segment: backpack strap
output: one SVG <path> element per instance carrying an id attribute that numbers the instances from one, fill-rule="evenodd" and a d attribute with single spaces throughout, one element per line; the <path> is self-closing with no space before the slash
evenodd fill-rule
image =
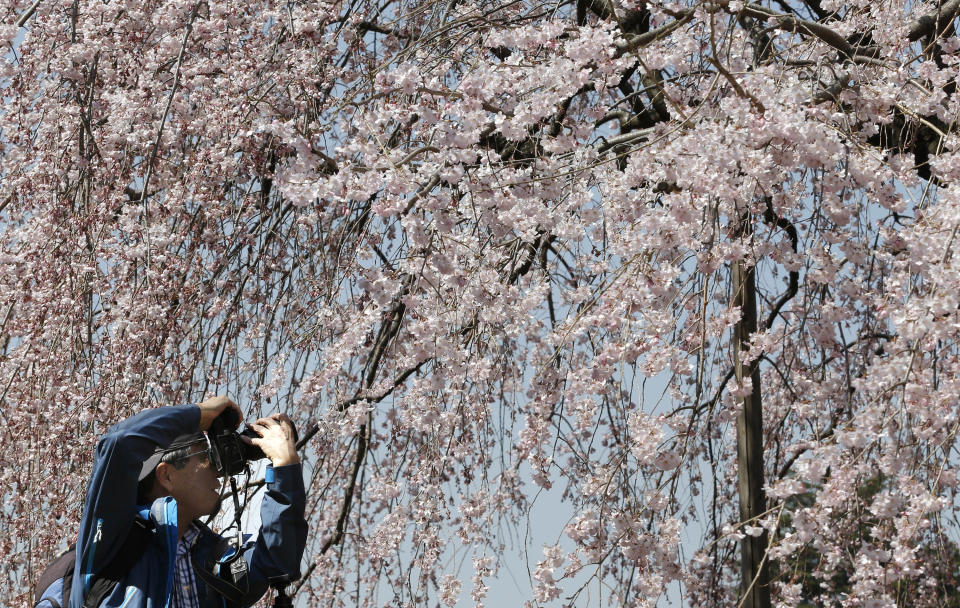
<path id="1" fill-rule="evenodd" d="M 137 515 L 118 553 L 104 569 L 97 575 L 84 599 L 83 608 L 97 608 L 106 596 L 110 594 L 119 582 L 142 555 L 150 540 L 154 526 L 152 522 Z M 55 559 L 42 573 L 35 588 L 35 605 L 40 604 L 43 594 L 59 580 L 61 584 L 60 598 L 64 606 L 68 605 L 71 592 L 76 558 L 76 547 L 74 543 L 70 548 Z M 42 598 L 55 606 L 59 606 L 55 598 Z"/>
<path id="2" fill-rule="evenodd" d="M 58 556 L 54 561 L 50 563 L 42 573 L 35 586 L 34 605 L 40 604 L 43 595 L 57 580 L 68 577 L 71 579 L 75 565 L 76 553 L 75 544 L 72 544 L 69 548 Z M 54 598 L 45 598 L 58 608 L 59 604 Z M 67 584 L 65 580 L 63 584 Z"/>
<path id="3" fill-rule="evenodd" d="M 150 540 L 155 526 L 152 522 L 137 515 L 119 552 L 97 576 L 84 599 L 83 608 L 97 608 L 106 596 L 110 594 L 120 581 L 143 554 Z M 65 581 L 64 585 L 65 593 L 64 597 L 68 597 L 70 582 Z M 72 576 L 68 580 L 72 581 Z"/>

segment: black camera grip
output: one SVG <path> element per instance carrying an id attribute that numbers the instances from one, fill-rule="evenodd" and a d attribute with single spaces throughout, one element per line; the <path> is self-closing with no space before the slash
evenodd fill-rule
<path id="1" fill-rule="evenodd" d="M 226 408 L 212 421 L 209 431 L 211 435 L 219 435 L 225 432 L 233 432 L 239 425 L 240 421 L 238 413 L 234 409 Z"/>

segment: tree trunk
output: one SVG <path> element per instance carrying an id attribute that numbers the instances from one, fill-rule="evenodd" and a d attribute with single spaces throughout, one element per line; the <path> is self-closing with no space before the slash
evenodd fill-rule
<path id="1" fill-rule="evenodd" d="M 742 399 L 743 406 L 737 421 L 738 483 L 741 522 L 757 525 L 757 520 L 766 509 L 765 504 L 762 437 L 763 426 L 762 415 L 761 380 L 758 360 L 753 360 L 747 366 L 742 363 L 742 356 L 749 347 L 750 336 L 757 331 L 756 285 L 754 267 L 743 261 L 737 261 L 732 267 L 734 303 L 741 308 L 741 320 L 736 324 L 734 352 L 737 380 L 742 383 L 744 378 L 749 377 L 752 383 L 752 391 Z M 741 541 L 741 580 L 740 591 L 742 608 L 767 608 L 771 607 L 769 581 L 769 568 L 764 556 L 768 542 L 768 536 L 765 530 L 760 536 L 746 535 Z M 744 217 L 741 226 L 741 235 L 748 236 L 751 230 L 749 217 Z"/>

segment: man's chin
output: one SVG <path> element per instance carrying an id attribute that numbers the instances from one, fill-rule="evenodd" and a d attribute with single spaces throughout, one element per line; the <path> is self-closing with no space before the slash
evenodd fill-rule
<path id="1" fill-rule="evenodd" d="M 219 513 L 222 503 L 222 499 L 218 497 L 215 503 L 207 515 L 211 517 L 215 516 Z"/>

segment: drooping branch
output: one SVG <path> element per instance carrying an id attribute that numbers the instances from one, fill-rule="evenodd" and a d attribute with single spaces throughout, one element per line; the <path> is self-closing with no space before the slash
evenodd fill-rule
<path id="1" fill-rule="evenodd" d="M 780 296 L 771 308 L 762 328 L 770 328 L 782 309 L 799 291 L 799 270 L 790 270 L 787 291 Z M 796 227 L 789 221 L 774 212 L 771 199 L 766 196 L 766 208 L 764 214 L 764 221 L 770 225 L 774 225 L 785 231 L 790 239 L 793 252 L 798 253 L 799 236 Z"/>
<path id="2" fill-rule="evenodd" d="M 368 451 L 370 427 L 369 422 L 360 426 L 356 435 L 358 443 L 353 465 L 346 485 L 345 496 L 336 523 L 334 533 L 323 545 L 320 551 L 321 555 L 325 554 L 331 547 L 341 542 L 344 536 L 346 520 L 352 507 L 354 493 L 358 477 Z"/>
<path id="3" fill-rule="evenodd" d="M 402 300 L 412 284 L 414 278 L 408 277 L 400 294 L 396 299 L 394 307 L 386 320 L 382 323 L 362 377 L 362 388 L 357 390 L 358 396 L 371 387 L 376 378 L 384 353 L 399 331 L 406 308 Z M 332 546 L 341 542 L 344 534 L 346 520 L 352 508 L 355 488 L 359 474 L 368 453 L 371 428 L 371 419 L 368 413 L 368 421 L 360 426 L 356 434 L 357 444 L 353 466 L 346 484 L 345 493 L 338 517 L 334 533 L 324 544 L 321 550 L 322 555 Z"/>

